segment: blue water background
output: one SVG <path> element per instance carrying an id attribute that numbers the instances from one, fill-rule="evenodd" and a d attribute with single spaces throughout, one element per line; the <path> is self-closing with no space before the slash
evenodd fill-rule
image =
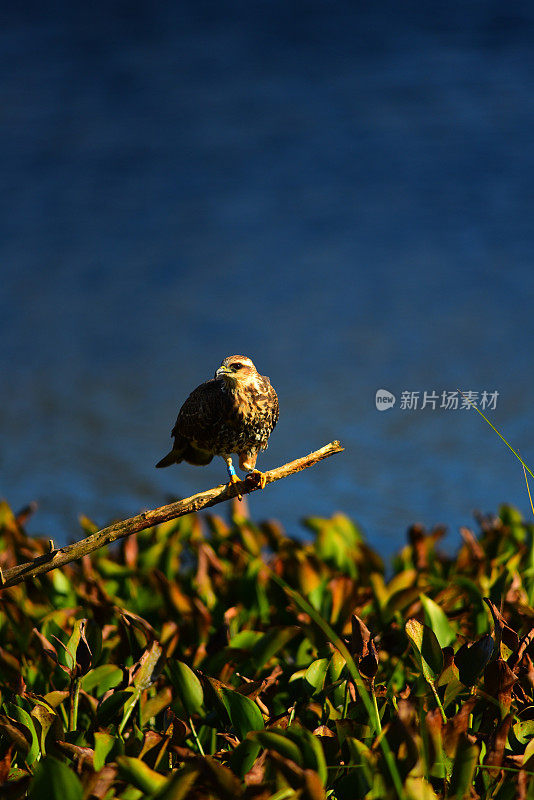
<path id="1" fill-rule="evenodd" d="M 185 465 L 157 472 L 153 465 L 167 451 L 177 408 L 192 388 L 210 376 L 226 354 L 247 353 L 279 390 L 281 420 L 259 465 L 268 469 L 340 437 L 347 452 L 250 498 L 254 518 L 278 517 L 292 535 L 301 535 L 300 517 L 342 510 L 359 520 L 370 540 L 386 555 L 401 545 L 410 522 L 446 523 L 454 546 L 459 525 L 471 523 L 473 509 L 492 512 L 504 500 L 529 510 L 522 471 L 512 454 L 473 411 L 400 410 L 401 391 L 483 390 L 500 392 L 492 419 L 534 465 L 533 395 L 534 5 L 526 2 L 250 2 L 7 4 L 0 33 L 2 191 L 0 320 L 2 374 L 0 492 L 16 508 L 36 499 L 40 509 L 28 527 L 62 542 L 78 536 L 78 513 L 88 514 L 100 525 L 224 481 L 226 472 L 220 459 L 203 469 Z M 397 395 L 396 407 L 380 414 L 374 406 L 378 387 Z"/>

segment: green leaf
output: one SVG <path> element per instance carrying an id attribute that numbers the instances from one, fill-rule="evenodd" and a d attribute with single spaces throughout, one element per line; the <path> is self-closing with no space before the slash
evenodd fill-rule
<path id="1" fill-rule="evenodd" d="M 106 762 L 106 758 L 111 752 L 115 744 L 115 737 L 103 732 L 94 732 L 94 752 L 93 765 L 95 772 L 99 772 L 103 767 Z"/>
<path id="2" fill-rule="evenodd" d="M 39 738 L 41 754 L 46 755 L 46 739 L 51 728 L 54 728 L 53 735 L 53 739 L 63 739 L 63 727 L 60 718 L 55 712 L 48 708 L 43 704 L 37 703 L 33 709 L 31 715 L 33 719 L 37 720 L 38 724 L 37 729 L 40 733 Z"/>
<path id="3" fill-rule="evenodd" d="M 85 636 L 86 619 L 80 619 L 75 622 L 72 633 L 66 646 L 66 651 L 69 657 L 71 671 L 73 671 L 77 664 L 83 662 L 85 672 L 90 664 L 91 655 L 89 651 Z M 78 647 L 84 652 L 78 654 Z"/>
<path id="4" fill-rule="evenodd" d="M 29 731 L 31 742 L 28 752 L 25 758 L 26 764 L 31 765 L 36 759 L 40 752 L 39 742 L 34 723 L 29 713 L 24 709 L 12 703 L 6 703 L 6 709 L 11 718 L 22 724 Z"/>
<path id="5" fill-rule="evenodd" d="M 147 793 L 152 793 L 163 787 L 168 782 L 164 776 L 152 769 L 144 762 L 140 759 L 126 756 L 118 756 L 116 760 L 121 778 L 131 783 L 137 788 Z"/>
<path id="6" fill-rule="evenodd" d="M 405 629 L 413 648 L 417 663 L 418 663 L 425 678 L 428 682 L 433 682 L 443 669 L 443 656 L 441 648 L 435 634 L 432 629 L 414 619 L 407 620 Z"/>
<path id="7" fill-rule="evenodd" d="M 97 708 L 97 721 L 99 725 L 107 725 L 117 716 L 127 702 L 131 700 L 133 696 L 137 694 L 135 689 L 128 687 L 127 689 L 115 692 L 102 701 Z"/>
<path id="8" fill-rule="evenodd" d="M 303 757 L 298 744 L 286 735 L 284 729 L 276 729 L 271 728 L 268 730 L 256 732 L 253 736 L 265 749 L 273 750 L 282 756 L 291 760 L 301 767 L 303 766 Z"/>
<path id="9" fill-rule="evenodd" d="M 317 693 L 323 689 L 325 678 L 329 664 L 330 659 L 326 658 L 322 658 L 314 661 L 306 670 L 304 677 L 306 682 L 311 689 L 313 694 Z"/>
<path id="10" fill-rule="evenodd" d="M 531 740 L 534 735 L 534 720 L 524 720 L 516 723 L 513 727 L 513 732 L 517 739 L 521 744 L 525 745 Z"/>
<path id="11" fill-rule="evenodd" d="M 423 606 L 425 617 L 425 622 L 434 632 L 441 648 L 448 646 L 455 640 L 456 636 L 455 632 L 452 628 L 447 617 L 441 607 L 430 598 L 421 594 L 420 599 Z"/>
<path id="12" fill-rule="evenodd" d="M 270 629 L 267 633 L 262 635 L 260 639 L 256 641 L 252 649 L 252 659 L 257 670 L 259 670 L 283 647 L 300 631 L 297 627 L 279 627 Z"/>
<path id="13" fill-rule="evenodd" d="M 291 725 L 285 731 L 285 735 L 298 745 L 299 749 L 302 754 L 304 768 L 313 770 L 317 772 L 323 785 L 326 785 L 327 777 L 327 767 L 322 745 L 319 739 L 306 729 L 298 725 Z"/>
<path id="14" fill-rule="evenodd" d="M 459 677 L 462 683 L 466 686 L 472 686 L 491 659 L 494 653 L 495 643 L 490 634 L 487 634 L 470 646 L 465 644 L 454 654 L 454 659 L 459 671 Z"/>
<path id="15" fill-rule="evenodd" d="M 458 744 L 449 789 L 447 795 L 448 800 L 463 800 L 470 792 L 473 781 L 473 777 L 479 754 L 479 747 L 475 744 L 470 743 L 465 734 L 461 734 Z"/>
<path id="16" fill-rule="evenodd" d="M 191 790 L 200 772 L 199 768 L 191 764 L 187 764 L 181 769 L 177 770 L 159 791 L 158 791 L 153 800 L 182 800 L 186 800 L 190 796 Z"/>
<path id="17" fill-rule="evenodd" d="M 236 649 L 251 650 L 258 640 L 262 639 L 264 635 L 261 631 L 249 630 L 243 630 L 234 635 L 229 641 L 228 646 L 231 648 Z"/>
<path id="18" fill-rule="evenodd" d="M 169 706 L 172 701 L 172 692 L 171 688 L 167 686 L 160 692 L 153 697 L 146 700 L 142 706 L 141 719 L 140 717 L 141 726 L 143 727 L 148 724 L 151 718 L 154 717 L 164 709 Z"/>
<path id="19" fill-rule="evenodd" d="M 224 687 L 223 692 L 232 725 L 239 739 L 243 740 L 250 731 L 257 731 L 265 728 L 263 717 L 260 710 L 255 702 L 249 698 L 237 692 Z"/>
<path id="20" fill-rule="evenodd" d="M 201 682 L 193 671 L 183 662 L 176 660 L 169 660 L 169 668 L 171 680 L 188 715 L 191 716 L 203 713 L 204 698 L 204 694 Z"/>
<path id="21" fill-rule="evenodd" d="M 123 678 L 123 670 L 113 664 L 104 664 L 89 671 L 81 680 L 81 688 L 90 694 L 94 689 L 97 697 L 101 696 L 110 689 L 114 688 L 120 684 Z"/>
<path id="22" fill-rule="evenodd" d="M 82 784 L 76 774 L 65 764 L 48 755 L 40 761 L 36 768 L 29 790 L 29 800 L 51 800 L 51 798 L 61 798 L 61 800 L 82 800 L 83 794 Z"/>
<path id="23" fill-rule="evenodd" d="M 256 734 L 249 734 L 233 751 L 228 762 L 231 769 L 236 775 L 242 778 L 248 773 L 253 766 L 261 749 L 261 745 L 251 737 Z"/>
<path id="24" fill-rule="evenodd" d="M 140 691 L 145 691 L 154 681 L 157 675 L 160 664 L 160 660 L 162 655 L 162 648 L 158 641 L 153 641 L 150 646 L 143 654 L 140 660 L 140 664 L 134 678 L 134 687 Z"/>

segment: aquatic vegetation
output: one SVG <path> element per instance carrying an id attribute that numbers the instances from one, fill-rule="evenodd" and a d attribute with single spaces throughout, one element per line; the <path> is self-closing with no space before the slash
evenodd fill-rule
<path id="1" fill-rule="evenodd" d="M 351 520 L 342 515 L 304 520 L 309 536 L 302 542 L 289 537 L 276 522 L 254 523 L 248 518 L 191 515 L 156 526 L 27 583 L 3 589 L 0 599 L 0 789 L 2 797 L 65 800 L 248 798 L 280 800 L 423 798 L 531 798 L 534 770 L 534 529 L 512 508 L 503 506 L 497 516 L 479 518 L 477 535 L 464 528 L 464 542 L 455 557 L 439 552 L 442 531 L 411 527 L 407 543 L 388 570 Z M 25 534 L 23 513 L 16 517 L 5 503 L 0 508 L 0 563 L 4 569 L 46 552 L 47 542 Z M 94 525 L 84 518 L 82 525 L 88 533 Z"/>

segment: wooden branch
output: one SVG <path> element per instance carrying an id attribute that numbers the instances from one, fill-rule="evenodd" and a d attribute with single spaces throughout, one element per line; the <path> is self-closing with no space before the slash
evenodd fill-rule
<path id="1" fill-rule="evenodd" d="M 258 483 L 250 479 L 231 484 L 223 484 L 174 503 L 152 510 L 146 511 L 134 517 L 113 524 L 96 532 L 81 540 L 59 549 L 54 549 L 52 539 L 50 552 L 38 557 L 31 561 L 0 572 L 0 588 L 7 588 L 81 558 L 101 547 L 119 539 L 153 526 L 214 505 L 237 496 L 251 493 L 259 489 Z M 320 449 L 277 468 L 264 473 L 267 483 L 274 482 L 312 466 L 322 460 L 344 450 L 339 441 L 333 441 Z"/>

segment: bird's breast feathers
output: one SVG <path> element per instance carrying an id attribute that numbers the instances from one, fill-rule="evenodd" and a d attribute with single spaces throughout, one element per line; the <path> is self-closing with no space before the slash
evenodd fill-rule
<path id="1" fill-rule="evenodd" d="M 201 385 L 191 394 L 182 407 L 172 435 L 183 437 L 197 447 L 215 454 L 222 454 L 236 452 L 255 451 L 266 449 L 269 436 L 274 428 L 278 418 L 278 398 L 267 377 L 257 375 L 246 383 L 230 386 L 222 380 L 213 379 Z"/>

